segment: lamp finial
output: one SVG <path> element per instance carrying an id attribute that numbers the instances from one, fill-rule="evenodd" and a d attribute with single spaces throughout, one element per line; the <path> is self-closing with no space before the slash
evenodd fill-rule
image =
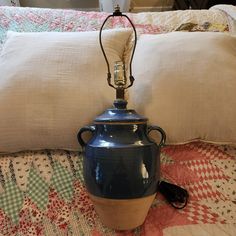
<path id="1" fill-rule="evenodd" d="M 114 8 L 113 16 L 122 16 L 122 12 L 120 10 L 120 6 L 117 4 Z"/>

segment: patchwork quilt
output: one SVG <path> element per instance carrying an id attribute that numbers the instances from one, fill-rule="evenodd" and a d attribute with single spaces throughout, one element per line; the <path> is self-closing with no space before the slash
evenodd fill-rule
<path id="1" fill-rule="evenodd" d="M 190 198 L 187 207 L 181 210 L 177 210 L 171 207 L 159 193 L 152 205 L 144 224 L 140 227 L 132 231 L 114 231 L 103 226 L 95 211 L 84 186 L 82 171 L 82 153 L 56 150 L 32 151 L 8 155 L 1 155 L 0 160 L 0 235 L 8 236 L 19 235 L 55 236 L 62 235 L 96 236 L 111 235 L 119 236 L 123 235 L 130 236 L 145 235 L 149 236 L 188 235 L 214 236 L 235 235 L 236 229 L 236 147 L 230 146 L 221 146 L 198 142 L 175 146 L 167 146 L 162 149 L 161 160 L 161 171 L 162 179 L 180 185 L 189 191 Z"/>
<path id="2" fill-rule="evenodd" d="M 59 31 L 57 32 L 65 31 L 69 32 L 76 31 L 84 31 L 99 30 L 104 20 L 108 14 L 99 12 L 86 12 L 71 10 L 57 10 L 49 9 L 9 7 L 0 7 L 0 43 L 4 42 L 7 30 L 22 32 Z M 217 10 L 198 10 L 194 11 L 177 11 L 148 13 L 128 14 L 137 29 L 138 33 L 150 33 L 154 34 L 159 33 L 163 33 L 176 30 L 178 28 L 183 24 L 190 23 L 194 24 L 194 27 L 190 28 L 185 28 L 185 30 L 216 31 L 222 31 L 220 32 L 228 31 L 228 18 L 224 12 Z M 108 21 L 104 29 L 123 27 L 130 27 L 129 23 L 124 19 L 114 18 Z"/>

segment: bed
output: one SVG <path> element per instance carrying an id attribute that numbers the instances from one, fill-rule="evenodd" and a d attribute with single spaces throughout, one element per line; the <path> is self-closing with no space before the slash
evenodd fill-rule
<path id="1" fill-rule="evenodd" d="M 161 174 L 163 179 L 179 185 L 187 189 L 190 195 L 187 207 L 181 210 L 177 210 L 171 207 L 159 193 L 156 197 L 145 221 L 142 226 L 131 231 L 114 231 L 103 226 L 98 217 L 84 187 L 82 169 L 82 154 L 81 150 L 76 151 L 52 149 L 36 150 L 26 150 L 18 152 L 1 154 L 0 161 L 0 235 L 90 235 L 94 236 L 105 235 L 130 235 L 165 236 L 172 235 L 233 236 L 236 232 L 236 147 L 233 143 L 216 144 L 195 140 L 189 143 L 174 145 L 167 145 L 162 149 L 161 158 Z M 21 32 L 54 31 L 85 31 L 98 30 L 107 14 L 95 12 L 83 12 L 71 10 L 60 10 L 29 8 L 22 8 L 0 7 L 0 41 L 3 45 L 8 30 Z M 229 33 L 234 33 L 235 27 L 236 10 L 232 7 L 220 5 L 207 10 L 192 10 L 155 13 L 147 13 L 129 14 L 135 25 L 139 34 L 161 34 L 173 31 L 208 31 Z M 106 27 L 127 27 L 126 22 L 113 20 Z"/>

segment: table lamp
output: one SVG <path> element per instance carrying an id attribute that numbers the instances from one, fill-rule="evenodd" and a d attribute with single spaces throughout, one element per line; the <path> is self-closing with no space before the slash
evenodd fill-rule
<path id="1" fill-rule="evenodd" d="M 127 109 L 127 102 L 125 99 L 125 90 L 132 86 L 134 82 L 134 78 L 132 74 L 132 61 L 135 50 L 137 40 L 137 36 L 135 28 L 128 16 L 120 12 L 119 5 L 112 14 L 107 17 L 102 25 L 99 36 L 100 44 L 108 69 L 107 76 L 108 85 L 116 90 L 116 98 L 111 109 L 107 109 L 104 113 L 94 119 L 94 125 L 82 127 L 78 134 L 78 140 L 84 151 L 83 164 L 83 169 L 85 184 L 90 197 L 103 224 L 110 228 L 120 230 L 126 230 L 135 228 L 143 223 L 150 207 L 156 195 L 157 188 L 160 178 L 160 148 L 164 145 L 166 138 L 165 132 L 159 126 L 151 126 L 147 124 L 147 118 L 136 113 L 135 110 Z M 125 70 L 126 64 L 122 61 L 116 62 L 114 66 L 114 81 L 112 81 L 109 62 L 102 44 L 102 30 L 107 20 L 112 17 L 124 17 L 129 21 L 133 29 L 135 38 L 129 65 L 129 78 L 127 79 Z M 162 137 L 158 145 L 148 136 L 151 131 L 158 131 Z M 81 135 L 85 132 L 92 132 L 92 138 L 86 143 Z"/>

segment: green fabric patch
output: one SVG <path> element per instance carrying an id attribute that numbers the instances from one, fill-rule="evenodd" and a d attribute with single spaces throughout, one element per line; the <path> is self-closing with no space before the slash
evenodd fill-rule
<path id="1" fill-rule="evenodd" d="M 51 180 L 51 184 L 57 191 L 62 198 L 66 200 L 70 201 L 73 195 L 73 176 L 66 168 L 62 166 L 59 162 L 55 161 L 54 165 L 53 166 L 53 176 Z"/>
<path id="2" fill-rule="evenodd" d="M 36 169 L 33 168 L 33 166 L 30 170 L 28 183 L 26 195 L 41 209 L 45 209 L 46 206 L 48 202 L 48 195 L 49 187 L 45 180 L 37 173 Z"/>
<path id="3" fill-rule="evenodd" d="M 23 198 L 24 198 L 23 194 L 18 187 L 13 181 L 9 179 L 5 183 L 5 189 L 4 193 L 0 194 L 0 208 L 2 208 L 8 217 L 10 217 L 13 223 L 18 223 L 19 217 L 19 213 L 22 207 L 23 203 Z"/>
<path id="4" fill-rule="evenodd" d="M 76 161 L 76 178 L 77 178 L 83 183 L 84 183 L 83 172 L 83 158 L 84 157 L 80 156 L 79 157 Z"/>

